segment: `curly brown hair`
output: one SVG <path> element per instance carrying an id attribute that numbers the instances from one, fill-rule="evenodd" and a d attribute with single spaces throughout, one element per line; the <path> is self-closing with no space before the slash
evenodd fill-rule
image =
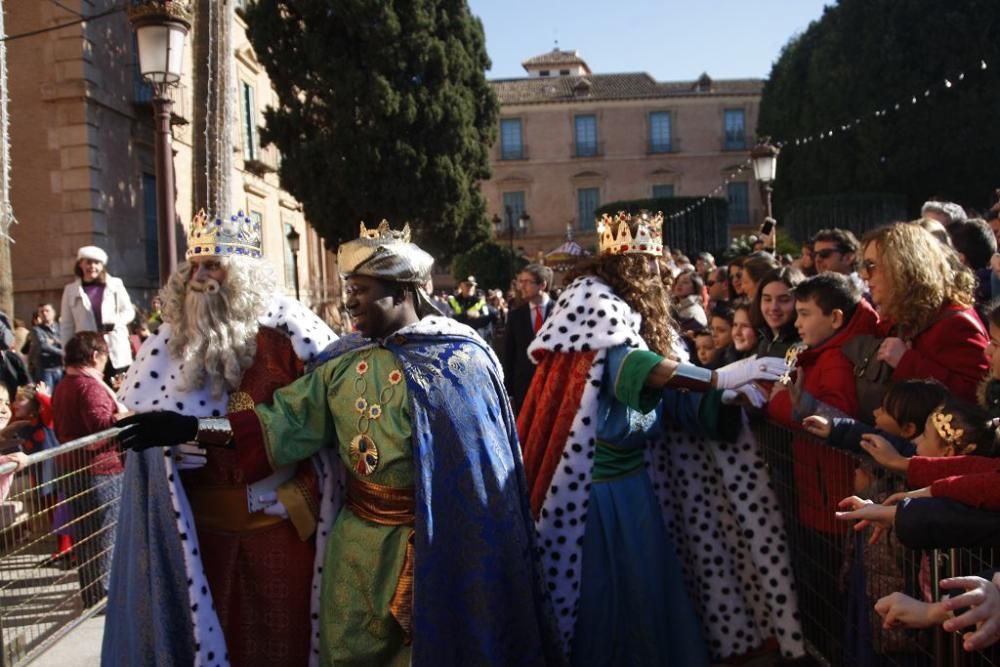
<path id="1" fill-rule="evenodd" d="M 974 301 L 975 277 L 961 262 L 953 249 L 940 243 L 934 236 L 919 225 L 897 223 L 871 231 L 863 238 L 862 245 L 865 250 L 873 243 L 878 254 L 879 268 L 888 280 L 890 296 L 887 303 L 878 304 L 881 313 L 895 322 L 902 337 L 916 335 L 936 319 L 942 306 L 950 303 L 965 307 L 971 306 Z"/>
<path id="2" fill-rule="evenodd" d="M 649 270 L 649 256 L 638 254 L 602 255 L 593 258 L 569 274 L 567 283 L 583 276 L 593 276 L 603 281 L 636 312 L 641 316 L 640 335 L 652 351 L 669 358 L 675 358 L 672 348 L 672 342 L 676 328 L 669 312 L 669 290 L 672 280 L 669 270 L 665 270 L 666 263 L 657 259 L 660 266 L 660 276 Z"/>

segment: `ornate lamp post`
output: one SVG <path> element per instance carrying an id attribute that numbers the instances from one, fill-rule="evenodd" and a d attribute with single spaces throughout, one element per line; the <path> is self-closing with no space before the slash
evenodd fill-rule
<path id="1" fill-rule="evenodd" d="M 755 178 L 759 185 L 761 197 L 764 202 L 766 218 L 773 219 L 772 198 L 773 182 L 776 177 L 777 159 L 780 149 L 770 143 L 768 138 L 764 138 L 752 149 L 750 154 Z"/>
<path id="2" fill-rule="evenodd" d="M 292 256 L 293 264 L 293 281 L 296 300 L 300 300 L 299 274 L 298 267 L 298 255 L 300 247 L 300 235 L 292 226 L 286 236 Z"/>
<path id="3" fill-rule="evenodd" d="M 175 226 L 174 176 L 171 129 L 170 122 L 173 102 L 167 95 L 167 90 L 178 83 L 182 75 L 182 63 L 186 37 L 191 27 L 193 15 L 188 4 L 177 0 L 144 0 L 129 7 L 128 17 L 136 36 L 141 74 L 154 90 L 152 104 L 156 137 L 155 142 L 159 262 L 160 282 L 164 284 L 177 265 Z"/>
<path id="4" fill-rule="evenodd" d="M 492 219 L 494 229 L 495 237 L 499 237 L 500 233 L 506 229 L 508 237 L 509 248 L 510 274 L 512 279 L 516 276 L 514 271 L 515 265 L 514 241 L 515 231 L 519 236 L 526 232 L 530 219 L 530 215 L 525 211 L 522 212 L 515 222 L 513 218 L 513 209 L 509 206 L 505 206 L 505 217 L 502 222 L 499 215 L 495 214 Z"/>

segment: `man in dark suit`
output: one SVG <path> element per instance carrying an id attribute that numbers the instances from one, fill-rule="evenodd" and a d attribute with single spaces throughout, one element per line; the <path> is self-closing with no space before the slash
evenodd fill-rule
<path id="1" fill-rule="evenodd" d="M 506 387 L 516 414 L 522 405 L 535 371 L 535 366 L 527 355 L 527 349 L 544 320 L 550 315 L 555 303 L 546 292 L 552 281 L 552 270 L 539 264 L 528 264 L 517 276 L 518 286 L 523 302 L 509 312 L 504 339 L 503 363 Z"/>

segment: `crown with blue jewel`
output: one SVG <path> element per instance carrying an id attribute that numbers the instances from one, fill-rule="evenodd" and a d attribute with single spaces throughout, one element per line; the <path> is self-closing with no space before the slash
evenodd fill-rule
<path id="1" fill-rule="evenodd" d="M 253 258 L 262 258 L 262 236 L 260 223 L 241 211 L 226 218 L 209 219 L 205 211 L 201 210 L 193 219 L 188 233 L 186 258 L 205 256 L 245 256 Z"/>

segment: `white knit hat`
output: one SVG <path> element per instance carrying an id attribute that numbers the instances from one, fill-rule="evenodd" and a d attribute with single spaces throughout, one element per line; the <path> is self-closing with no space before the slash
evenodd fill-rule
<path id="1" fill-rule="evenodd" d="M 77 256 L 77 261 L 88 259 L 101 262 L 103 264 L 107 264 L 108 257 L 106 252 L 102 249 L 96 246 L 84 246 L 79 248 Z"/>

